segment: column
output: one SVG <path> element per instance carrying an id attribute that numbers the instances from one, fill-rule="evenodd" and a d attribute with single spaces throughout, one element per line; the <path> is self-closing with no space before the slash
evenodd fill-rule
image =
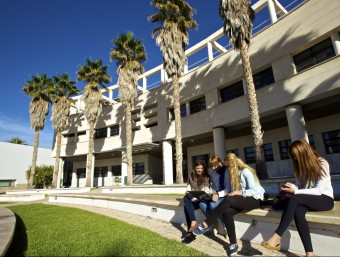
<path id="1" fill-rule="evenodd" d="M 277 21 L 277 17 L 274 4 L 273 1 L 274 0 L 267 0 L 268 2 L 268 7 L 270 16 L 272 23 L 275 23 Z"/>
<path id="2" fill-rule="evenodd" d="M 291 141 L 294 141 L 298 139 L 305 139 L 308 143 L 308 134 L 307 132 L 304 118 L 301 105 L 297 104 L 293 104 L 286 107 L 286 114 L 290 133 Z"/>
<path id="3" fill-rule="evenodd" d="M 173 160 L 172 155 L 173 157 L 172 142 L 170 141 L 163 141 L 162 146 L 163 166 L 163 182 L 165 185 L 169 185 L 173 184 Z"/>
<path id="4" fill-rule="evenodd" d="M 209 62 L 213 60 L 213 50 L 211 42 L 209 42 L 207 43 L 208 53 L 208 58 Z"/>
<path id="5" fill-rule="evenodd" d="M 340 36 L 338 31 L 331 34 L 331 39 L 334 47 L 335 53 L 336 55 L 340 55 Z"/>
<path id="6" fill-rule="evenodd" d="M 104 185 L 106 186 L 113 186 L 112 170 L 112 166 L 108 166 L 108 170 L 107 183 L 109 183 Z"/>
<path id="7" fill-rule="evenodd" d="M 59 165 L 58 176 L 56 186 L 57 189 L 60 189 L 62 181 L 63 181 L 63 174 L 64 176 L 63 171 L 64 162 L 63 158 L 60 158 L 59 161 Z"/>
<path id="8" fill-rule="evenodd" d="M 127 162 L 126 151 L 122 151 L 122 155 L 121 170 L 121 184 L 119 185 L 124 186 L 125 184 L 124 185 L 125 177 L 127 177 L 127 169 L 128 167 Z"/>
<path id="9" fill-rule="evenodd" d="M 78 182 L 77 184 L 78 180 L 76 171 L 77 170 L 73 168 L 72 172 L 71 187 L 71 188 L 75 188 L 78 187 Z"/>
<path id="10" fill-rule="evenodd" d="M 217 155 L 223 160 L 225 156 L 226 151 L 225 146 L 225 137 L 224 128 L 222 127 L 215 127 L 217 128 L 213 128 L 213 133 L 214 147 L 214 151 L 216 155 Z"/>

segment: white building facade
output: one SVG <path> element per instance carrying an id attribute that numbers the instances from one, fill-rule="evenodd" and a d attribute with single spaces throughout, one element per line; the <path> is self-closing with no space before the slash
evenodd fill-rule
<path id="1" fill-rule="evenodd" d="M 268 9 L 271 24 L 254 34 L 249 51 L 264 138 L 264 148 L 269 177 L 293 176 L 291 163 L 287 156 L 288 145 L 296 139 L 305 138 L 330 162 L 332 173 L 340 173 L 340 0 L 321 1 L 317 0 L 303 1 L 299 6 L 288 12 L 277 0 L 260 0 L 253 7 L 256 12 Z M 188 68 L 180 79 L 180 97 L 181 102 L 184 180 L 191 169 L 193 161 L 199 159 L 207 160 L 211 154 L 218 154 L 223 158 L 226 153 L 233 152 L 250 164 L 254 165 L 255 159 L 246 92 L 242 80 L 242 67 L 239 52 L 222 46 L 219 42 L 224 37 L 222 29 L 186 51 L 189 61 Z M 161 65 L 141 75 L 140 80 L 142 84 L 132 115 L 133 128 L 134 183 L 173 184 L 175 173 L 174 146 L 175 132 L 173 115 L 172 86 Z M 107 186 L 122 185 L 126 176 L 125 145 L 124 108 L 120 102 L 112 98 L 119 86 L 109 86 L 110 93 L 105 93 L 103 97 L 104 105 L 102 114 L 96 125 L 92 179 L 92 186 Z M 59 186 L 85 187 L 86 161 L 88 148 L 89 128 L 83 113 L 84 104 L 78 95 L 76 108 L 70 118 L 69 127 L 63 133 Z M 207 62 L 190 69 L 190 58 L 203 49 L 207 54 Z M 160 84 L 152 88 L 148 82 L 155 76 L 159 76 Z"/>

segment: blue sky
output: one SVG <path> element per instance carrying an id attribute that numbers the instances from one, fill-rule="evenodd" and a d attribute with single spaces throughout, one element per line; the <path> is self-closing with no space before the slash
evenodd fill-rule
<path id="1" fill-rule="evenodd" d="M 14 137 L 19 137 L 25 140 L 27 144 L 32 145 L 34 131 L 30 128 L 29 111 L 30 98 L 21 91 L 27 80 L 31 80 L 31 75 L 45 73 L 50 76 L 67 72 L 72 80 L 76 80 L 76 73 L 78 66 L 86 63 L 86 58 L 92 57 L 93 59 L 102 58 L 104 65 L 109 65 L 109 73 L 112 77 L 111 85 L 117 84 L 117 66 L 109 60 L 109 53 L 112 47 L 111 41 L 120 33 L 132 31 L 137 39 L 143 40 L 148 58 L 144 65 L 147 70 L 154 68 L 162 63 L 162 55 L 151 34 L 156 25 L 152 25 L 146 18 L 156 12 L 149 0 L 0 0 L 0 82 L 1 86 L 0 105 L 0 141 L 6 141 Z M 188 49 L 222 27 L 222 21 L 218 14 L 218 8 L 219 0 L 188 0 L 189 4 L 198 11 L 194 16 L 198 23 L 198 30 L 190 30 Z M 44 130 L 40 134 L 39 147 L 52 148 L 53 132 L 49 113 Z M 84 85 L 80 82 L 75 85 L 82 91 Z M 283 5 L 292 0 L 279 0 Z M 258 23 L 261 18 L 259 14 Z M 253 4 L 257 0 L 252 0 Z"/>

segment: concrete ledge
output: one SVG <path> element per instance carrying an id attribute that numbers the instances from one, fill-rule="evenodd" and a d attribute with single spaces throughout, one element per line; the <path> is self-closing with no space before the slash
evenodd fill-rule
<path id="1" fill-rule="evenodd" d="M 0 244 L 0 257 L 5 256 L 8 249 L 12 241 L 14 235 L 16 219 L 14 213 L 8 209 L 2 206 L 0 206 L 0 239 L 1 237 Z"/>
<path id="2" fill-rule="evenodd" d="M 44 194 L 38 195 L 23 195 L 18 194 L 14 195 L 0 195 L 0 201 L 9 202 L 22 202 L 35 201 L 42 200 L 46 197 L 45 196 Z"/>
<path id="3" fill-rule="evenodd" d="M 6 194 L 9 195 L 23 195 L 42 194 L 60 194 L 65 193 L 69 194 L 76 193 L 86 193 L 91 191 L 91 189 L 90 187 L 86 187 L 84 188 L 69 188 L 51 189 L 37 189 L 23 190 L 19 190 L 7 191 Z"/>
<path id="4" fill-rule="evenodd" d="M 115 194 L 180 194 L 184 195 L 185 192 L 187 187 L 186 185 L 168 185 L 170 186 L 162 185 L 154 185 L 150 186 L 150 185 L 146 186 L 144 185 L 139 186 L 133 185 L 135 186 L 127 187 L 114 187 L 104 188 L 102 189 L 102 193 Z"/>

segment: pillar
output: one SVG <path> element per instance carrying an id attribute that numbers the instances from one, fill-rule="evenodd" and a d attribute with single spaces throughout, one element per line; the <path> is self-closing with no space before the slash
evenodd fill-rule
<path id="1" fill-rule="evenodd" d="M 308 138 L 308 134 L 307 132 L 304 118 L 301 105 L 297 104 L 293 104 L 286 107 L 286 114 L 290 133 L 291 141 L 294 141 L 298 139 L 304 139 L 308 142 L 309 142 Z"/>
<path id="2" fill-rule="evenodd" d="M 125 177 L 127 177 L 127 168 L 128 170 L 127 160 L 126 151 L 122 151 L 122 155 L 121 172 L 121 184 L 119 185 L 124 186 L 125 184 L 124 185 Z"/>
<path id="3" fill-rule="evenodd" d="M 217 128 L 213 128 L 213 133 L 214 147 L 214 151 L 216 155 L 217 155 L 223 160 L 225 156 L 226 151 L 225 146 L 225 137 L 224 128 L 222 127 L 215 127 Z"/>
<path id="4" fill-rule="evenodd" d="M 173 160 L 172 156 L 173 156 L 172 142 L 170 141 L 163 141 L 162 146 L 163 166 L 163 182 L 166 186 L 167 185 L 173 184 Z"/>

